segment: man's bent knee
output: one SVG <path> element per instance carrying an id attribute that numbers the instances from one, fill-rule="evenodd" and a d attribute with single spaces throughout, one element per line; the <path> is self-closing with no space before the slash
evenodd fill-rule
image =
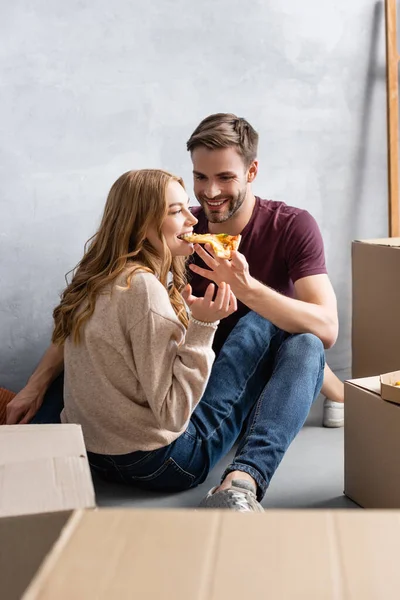
<path id="1" fill-rule="evenodd" d="M 318 337 L 310 333 L 305 333 L 301 334 L 294 334 L 286 341 L 286 349 L 300 360 L 309 361 L 313 357 L 324 360 L 325 354 L 323 343 Z"/>

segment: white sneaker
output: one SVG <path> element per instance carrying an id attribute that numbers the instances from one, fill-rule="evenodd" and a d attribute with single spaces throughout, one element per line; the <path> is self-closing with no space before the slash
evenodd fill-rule
<path id="1" fill-rule="evenodd" d="M 344 402 L 336 402 L 325 398 L 323 409 L 323 427 L 333 428 L 344 427 Z"/>

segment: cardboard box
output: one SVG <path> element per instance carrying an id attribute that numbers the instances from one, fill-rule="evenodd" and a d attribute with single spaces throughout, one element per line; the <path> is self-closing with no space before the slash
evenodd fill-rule
<path id="1" fill-rule="evenodd" d="M 395 371 L 380 376 L 381 390 L 381 395 L 383 399 L 400 405 L 400 385 L 395 385 L 396 383 L 400 383 L 400 371 Z"/>
<path id="2" fill-rule="evenodd" d="M 22 425 L 22 426 L 0 426 L 0 598 L 6 600 L 19 600 L 48 552 L 59 536 L 61 530 L 70 517 L 71 509 L 80 508 L 91 508 L 95 506 L 95 495 L 82 434 L 81 427 L 76 425 Z"/>
<path id="3" fill-rule="evenodd" d="M 45 558 L 58 538 L 62 529 L 70 517 L 72 511 L 59 511 L 49 513 L 17 516 L 0 518 L 0 599 L 5 600 L 20 600 Z"/>
<path id="4" fill-rule="evenodd" d="M 352 242 L 352 293 L 353 299 L 352 340 L 352 378 L 359 378 L 373 376 L 398 369 L 400 363 L 400 238 L 383 239 Z"/>
<path id="5" fill-rule="evenodd" d="M 398 512 L 340 511 L 267 511 L 264 515 L 256 514 L 243 515 L 216 511 L 128 510 L 106 509 L 74 513 L 65 526 L 60 537 L 24 595 L 22 600 L 88 600 L 132 599 L 149 600 L 212 600 L 254 598 L 325 600 L 394 600 L 400 598 L 400 581 L 398 575 L 398 564 L 400 553 L 400 516 Z"/>
<path id="6" fill-rule="evenodd" d="M 400 406 L 382 399 L 380 387 L 380 376 L 355 380 L 345 381 L 345 401 L 344 405 L 345 415 L 344 437 L 345 447 L 345 494 L 355 502 L 365 508 L 400 508 Z"/>
<path id="7" fill-rule="evenodd" d="M 79 425 L 19 425 L 21 426 L 0 426 L 0 517 L 8 516 L 50 512 L 95 506 L 95 495 L 81 429 Z"/>

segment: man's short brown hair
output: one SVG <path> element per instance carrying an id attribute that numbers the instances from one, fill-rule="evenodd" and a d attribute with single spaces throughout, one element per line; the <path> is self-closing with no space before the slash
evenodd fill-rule
<path id="1" fill-rule="evenodd" d="M 192 134 L 187 143 L 187 150 L 191 152 L 196 148 L 202 146 L 211 150 L 229 147 L 235 147 L 247 167 L 257 158 L 258 138 L 258 134 L 247 120 L 230 113 L 218 113 L 206 117 L 198 126 Z"/>

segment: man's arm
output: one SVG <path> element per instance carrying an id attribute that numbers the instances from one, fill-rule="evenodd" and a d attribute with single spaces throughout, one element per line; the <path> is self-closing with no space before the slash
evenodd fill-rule
<path id="1" fill-rule="evenodd" d="M 281 329 L 290 333 L 311 333 L 320 338 L 326 348 L 333 346 L 336 341 L 338 333 L 338 324 L 336 298 L 331 284 L 327 275 L 322 274 L 302 278 L 295 283 L 296 299 L 284 296 L 262 284 L 250 277 L 248 283 L 237 296 L 245 305 L 273 323 Z"/>
<path id="2" fill-rule="evenodd" d="M 44 355 L 36 369 L 29 379 L 25 387 L 19 392 L 7 406 L 6 421 L 7 425 L 29 423 L 41 406 L 45 394 L 50 385 L 64 369 L 64 345 L 60 346 L 51 344 Z"/>
<path id="3" fill-rule="evenodd" d="M 205 246 L 210 254 L 197 245 L 195 250 L 211 270 L 203 269 L 195 265 L 190 265 L 190 269 L 202 276 L 217 283 L 224 281 L 229 284 L 236 297 L 247 306 L 282 329 L 290 333 L 311 333 L 320 338 L 326 348 L 332 347 L 336 340 L 338 332 L 338 321 L 336 299 L 331 283 L 327 275 L 314 275 L 300 279 L 295 282 L 296 299 L 286 297 L 256 280 L 250 275 L 246 258 L 238 252 L 233 253 L 231 262 L 213 257 L 211 247 Z"/>

